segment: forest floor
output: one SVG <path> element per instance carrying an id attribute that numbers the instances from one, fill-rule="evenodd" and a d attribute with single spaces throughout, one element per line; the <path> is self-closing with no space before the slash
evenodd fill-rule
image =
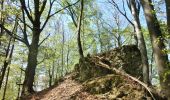
<path id="1" fill-rule="evenodd" d="M 44 90 L 35 94 L 28 99 L 31 100 L 76 100 L 74 99 L 79 100 L 98 100 L 102 99 L 98 97 L 87 92 L 83 91 L 82 92 L 83 87 L 82 84 L 79 83 L 72 79 L 72 75 L 71 74 L 64 77 L 64 81 L 59 84 L 58 86 L 47 89 Z M 75 97 L 76 95 L 76 99 Z"/>
<path id="2" fill-rule="evenodd" d="M 95 94 L 85 90 L 84 88 L 85 86 L 83 84 L 76 81 L 71 77 L 74 75 L 70 74 L 66 76 L 65 76 L 63 81 L 56 86 L 54 86 L 50 88 L 46 89 L 36 93 L 26 99 L 29 100 L 134 100 L 131 98 L 135 98 L 135 100 L 143 100 L 142 97 L 143 97 L 143 93 L 141 89 L 137 89 L 136 87 L 138 86 L 133 86 L 133 87 L 129 84 L 123 84 L 115 87 L 112 91 L 108 91 L 105 93 Z M 106 84 L 105 82 L 104 84 Z M 24 100 L 26 100 L 25 98 Z"/>

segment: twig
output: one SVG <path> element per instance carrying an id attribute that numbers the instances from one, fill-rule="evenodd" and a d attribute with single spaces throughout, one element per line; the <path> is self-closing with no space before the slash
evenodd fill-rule
<path id="1" fill-rule="evenodd" d="M 46 38 L 45 38 L 40 42 L 38 46 L 40 46 L 47 38 L 48 40 L 48 38 L 50 35 L 49 33 L 46 37 Z"/>

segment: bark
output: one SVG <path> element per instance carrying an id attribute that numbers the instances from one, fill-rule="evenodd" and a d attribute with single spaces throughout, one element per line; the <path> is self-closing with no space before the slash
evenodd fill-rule
<path id="1" fill-rule="evenodd" d="M 21 71 L 19 81 L 18 87 L 19 85 L 17 96 L 17 100 L 19 100 L 19 99 L 21 95 L 20 96 L 21 92 L 21 87 L 22 75 L 22 70 L 23 72 L 22 68 L 21 70 L 20 73 Z M 23 67 L 23 64 L 22 65 Z"/>
<path id="2" fill-rule="evenodd" d="M 49 87 L 53 86 L 52 85 L 52 76 L 50 67 L 48 71 L 49 77 Z"/>
<path id="3" fill-rule="evenodd" d="M 6 92 L 8 82 L 8 78 L 10 69 L 10 67 L 8 67 L 7 78 L 6 79 L 5 88 L 4 89 L 3 96 L 2 100 L 5 100 Z"/>
<path id="4" fill-rule="evenodd" d="M 55 80 L 54 76 L 55 68 L 55 62 L 53 60 L 52 71 L 52 80 L 53 84 Z"/>
<path id="5" fill-rule="evenodd" d="M 66 70 L 68 74 L 69 68 L 69 60 L 70 48 L 69 43 L 67 46 L 67 54 L 66 58 L 67 64 L 67 70 Z"/>
<path id="6" fill-rule="evenodd" d="M 165 0 L 166 4 L 166 8 L 167 20 L 168 31 L 170 35 L 170 0 Z"/>
<path id="7" fill-rule="evenodd" d="M 169 36 L 170 34 L 170 0 L 165 0 L 166 5 L 166 9 L 167 21 L 167 25 Z M 170 39 L 168 40 L 169 44 L 169 50 L 170 48 Z"/>
<path id="8" fill-rule="evenodd" d="M 32 42 L 29 48 L 28 60 L 27 69 L 26 67 L 25 77 L 23 85 L 22 95 L 23 95 L 27 94 L 32 93 L 34 92 L 33 87 L 34 78 L 35 74 L 35 70 L 37 65 L 37 61 L 38 49 L 39 38 L 40 34 L 39 30 L 35 29 L 34 29 L 33 33 Z"/>
<path id="9" fill-rule="evenodd" d="M 78 27 L 77 26 L 78 30 L 78 34 L 77 39 L 78 45 L 78 49 L 80 57 L 80 58 L 84 58 L 82 46 L 81 41 L 81 28 L 83 15 L 84 4 L 84 0 L 81 0 L 81 12 L 80 13 Z"/>
<path id="10" fill-rule="evenodd" d="M 170 71 L 170 69 L 167 64 L 168 64 L 168 58 L 167 54 L 162 51 L 163 50 L 165 49 L 165 44 L 164 46 L 162 34 L 158 20 L 155 13 L 152 12 L 154 12 L 154 8 L 152 4 L 151 0 L 140 0 L 143 7 L 143 9 L 144 11 L 147 24 L 150 36 L 152 45 L 154 57 L 156 65 L 158 68 L 158 72 L 160 80 L 160 84 L 162 92 L 162 94 L 164 94 L 169 100 L 170 98 L 170 87 L 169 82 L 170 84 L 170 78 L 169 80 L 170 76 L 167 73 L 166 77 L 165 74 L 166 74 L 169 69 Z"/>
<path id="11" fill-rule="evenodd" d="M 137 39 L 138 43 L 138 47 L 141 53 L 142 60 L 143 72 L 143 80 L 145 84 L 150 85 L 149 74 L 149 67 L 147 53 L 145 42 L 144 37 L 142 32 L 141 27 L 139 16 L 139 8 L 135 7 L 137 6 L 135 0 L 129 0 L 130 5 L 131 9 L 131 12 L 134 18 L 134 22 L 133 23 L 135 28 L 135 32 L 138 40 Z"/>
<path id="12" fill-rule="evenodd" d="M 1 22 L 3 26 L 4 24 L 4 20 L 2 10 L 3 12 L 4 6 L 4 0 L 2 0 L 1 3 L 1 11 L 2 9 L 0 19 L 0 24 Z M 0 37 L 1 38 L 4 32 L 3 33 L 3 28 L 1 26 Z M 0 44 L 1 46 L 1 42 L 0 40 Z"/>

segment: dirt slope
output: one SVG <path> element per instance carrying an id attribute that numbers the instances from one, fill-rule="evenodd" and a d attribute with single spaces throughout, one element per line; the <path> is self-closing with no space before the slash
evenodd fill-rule
<path id="1" fill-rule="evenodd" d="M 46 90 L 44 90 L 40 92 L 35 94 L 30 98 L 27 99 L 30 100 L 76 100 L 74 99 L 79 100 L 99 100 L 101 99 L 96 96 L 89 94 L 91 93 L 84 92 L 82 91 L 83 87 L 82 84 L 81 84 L 77 82 L 70 77 L 73 75 L 69 74 L 71 75 L 67 75 L 64 79 L 64 81 L 57 86 Z"/>
<path id="2" fill-rule="evenodd" d="M 96 78 L 91 80 L 89 80 L 83 83 L 79 83 L 73 79 L 72 78 L 73 74 L 72 74 L 65 76 L 63 83 L 62 81 L 59 85 L 52 88 L 47 89 L 33 95 L 23 100 L 133 100 L 131 99 L 135 98 L 135 100 L 143 100 L 142 98 L 144 97 L 143 92 L 140 86 L 136 85 L 136 83 L 131 83 L 130 80 L 126 79 L 125 78 L 126 82 L 124 82 L 120 83 L 118 79 L 115 78 L 114 81 L 110 79 L 116 76 L 112 75 L 109 75 L 101 77 Z M 107 83 L 112 82 L 114 83 L 114 86 L 110 84 Z M 109 90 L 105 90 L 107 89 L 109 85 L 111 89 Z M 98 94 L 98 90 L 100 91 Z"/>

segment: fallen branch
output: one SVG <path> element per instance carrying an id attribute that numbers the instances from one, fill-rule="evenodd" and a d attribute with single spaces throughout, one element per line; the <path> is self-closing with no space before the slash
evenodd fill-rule
<path id="1" fill-rule="evenodd" d="M 116 72 L 116 73 L 129 78 L 134 81 L 138 83 L 146 89 L 149 93 L 153 99 L 153 100 L 157 100 L 156 99 L 153 94 L 155 94 L 157 96 L 162 98 L 162 96 L 156 92 L 155 91 L 155 90 L 147 86 L 146 84 L 134 77 L 121 70 L 114 68 L 115 67 L 112 68 L 106 64 L 100 61 L 99 60 L 98 65 L 100 65 L 102 67 L 106 68 L 115 72 Z M 96 63 L 96 62 L 95 61 L 95 63 Z"/>

